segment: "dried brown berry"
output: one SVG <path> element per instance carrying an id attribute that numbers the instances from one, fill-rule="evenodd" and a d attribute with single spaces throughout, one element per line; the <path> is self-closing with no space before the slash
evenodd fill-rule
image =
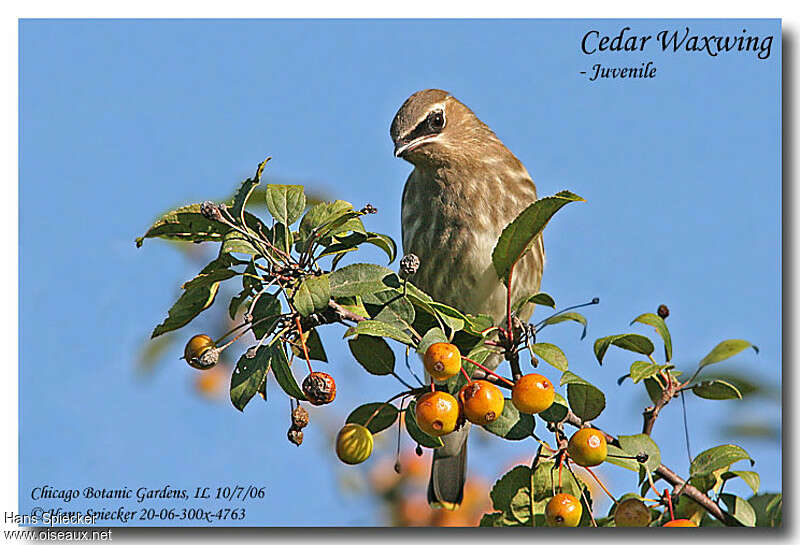
<path id="1" fill-rule="evenodd" d="M 668 307 L 663 304 L 658 307 L 657 311 L 658 317 L 659 315 L 662 319 L 666 319 L 669 315 L 670 313 Z"/>
<path id="2" fill-rule="evenodd" d="M 323 372 L 313 372 L 304 379 L 302 385 L 302 389 L 310 403 L 314 405 L 323 405 L 332 402 L 336 395 L 336 386 L 333 377 Z"/>
<path id="3" fill-rule="evenodd" d="M 303 439 L 303 433 L 301 430 L 297 429 L 293 425 L 289 430 L 287 434 L 288 440 L 292 443 L 298 446 L 302 445 Z"/>
<path id="4" fill-rule="evenodd" d="M 378 212 L 378 209 L 368 202 L 361 210 L 362 215 L 363 214 L 374 214 Z"/>
<path id="5" fill-rule="evenodd" d="M 420 263 L 420 259 L 414 254 L 409 253 L 405 255 L 400 262 L 400 273 L 404 276 L 410 276 L 416 273 L 419 267 Z"/>
<path id="6" fill-rule="evenodd" d="M 306 409 L 298 405 L 291 413 L 293 427 L 301 429 L 307 426 L 309 422 L 309 417 L 308 413 Z"/>
<path id="7" fill-rule="evenodd" d="M 203 216 L 211 220 L 220 221 L 222 218 L 219 207 L 214 203 L 210 201 L 206 201 L 201 204 L 200 211 Z"/>

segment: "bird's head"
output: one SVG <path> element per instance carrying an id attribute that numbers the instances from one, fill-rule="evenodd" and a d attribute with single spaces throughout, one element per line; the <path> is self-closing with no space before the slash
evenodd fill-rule
<path id="1" fill-rule="evenodd" d="M 451 162 L 470 152 L 472 147 L 484 145 L 492 141 L 497 141 L 491 130 L 477 118 L 471 110 L 447 92 L 436 89 L 427 89 L 415 93 L 406 100 L 395 116 L 390 129 L 390 135 L 394 144 L 394 154 L 416 165 L 439 164 Z"/>

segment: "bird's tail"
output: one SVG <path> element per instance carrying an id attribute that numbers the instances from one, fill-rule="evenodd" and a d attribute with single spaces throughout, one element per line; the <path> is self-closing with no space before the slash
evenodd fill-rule
<path id="1" fill-rule="evenodd" d="M 466 478 L 467 446 L 467 439 L 470 425 L 467 421 L 462 428 L 442 437 L 444 446 L 434 450 L 431 472 L 427 494 L 429 504 L 433 507 L 454 510 L 458 508 L 463 500 L 464 486 Z"/>

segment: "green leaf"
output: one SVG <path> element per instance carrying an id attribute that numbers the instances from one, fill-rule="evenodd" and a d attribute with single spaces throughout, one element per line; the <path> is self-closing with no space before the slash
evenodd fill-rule
<path id="1" fill-rule="evenodd" d="M 499 527 L 514 526 L 519 525 L 514 521 L 510 521 L 506 519 L 504 513 L 494 512 L 496 513 L 489 513 L 483 514 L 481 519 L 479 523 L 479 527 Z"/>
<path id="2" fill-rule="evenodd" d="M 530 525 L 533 517 L 532 506 L 532 500 L 530 488 L 525 488 L 519 490 L 512 500 L 510 506 L 510 513 L 514 519 L 518 521 L 523 525 Z"/>
<path id="3" fill-rule="evenodd" d="M 191 280 L 185 283 L 181 286 L 183 290 L 188 290 L 204 286 L 208 286 L 231 278 L 237 275 L 236 271 L 224 268 L 220 269 L 211 270 L 207 273 L 202 273 Z"/>
<path id="4" fill-rule="evenodd" d="M 622 450 L 629 456 L 636 456 L 643 453 L 648 455 L 648 459 L 643 464 L 648 471 L 653 472 L 658 468 L 661 463 L 661 455 L 660 450 L 651 437 L 646 434 L 638 434 L 634 435 L 620 435 L 618 438 Z"/>
<path id="5" fill-rule="evenodd" d="M 571 202 L 585 200 L 569 191 L 561 191 L 557 195 L 537 200 L 520 213 L 502 232 L 492 253 L 492 261 L 499 279 L 507 284 L 510 271 L 514 265 L 531 247 L 552 216 L 562 207 Z"/>
<path id="6" fill-rule="evenodd" d="M 278 383 L 287 395 L 296 399 L 304 401 L 308 399 L 298 385 L 291 370 L 285 351 L 281 343 L 271 344 L 272 355 L 271 360 L 271 368 L 275 376 Z"/>
<path id="7" fill-rule="evenodd" d="M 411 401 L 408 406 L 404 414 L 404 422 L 408 433 L 415 442 L 423 447 L 432 448 L 438 448 L 444 445 L 440 437 L 430 436 L 419 428 L 415 415 L 416 401 Z"/>
<path id="8" fill-rule="evenodd" d="M 611 444 L 607 444 L 607 451 L 608 455 L 606 459 L 606 462 L 616 465 L 635 472 L 639 472 L 640 465 L 636 460 L 628 458 L 624 458 L 632 455 L 624 450 Z"/>
<path id="9" fill-rule="evenodd" d="M 291 229 L 285 224 L 281 222 L 276 222 L 273 227 L 270 234 L 271 238 L 271 242 L 273 246 L 287 255 L 291 255 L 291 250 L 294 240 Z M 284 261 L 286 259 L 275 251 L 270 252 L 280 261 Z"/>
<path id="10" fill-rule="evenodd" d="M 540 292 L 527 297 L 524 297 L 515 303 L 511 309 L 516 313 L 524 306 L 529 303 L 533 303 L 538 305 L 542 305 L 550 307 L 554 309 L 556 305 L 554 300 L 548 293 Z"/>
<path id="11" fill-rule="evenodd" d="M 620 334 L 600 338 L 595 341 L 594 350 L 598 361 L 601 365 L 607 349 L 611 346 L 616 346 L 625 350 L 647 355 L 653 354 L 655 348 L 651 340 L 644 336 L 636 334 Z"/>
<path id="12" fill-rule="evenodd" d="M 328 361 L 326 353 L 319 334 L 315 328 L 309 331 L 304 333 L 305 342 L 308 353 L 309 359 L 313 360 L 326 362 Z M 291 347 L 292 351 L 296 356 L 304 358 L 305 356 L 301 346 L 292 345 Z"/>
<path id="13" fill-rule="evenodd" d="M 232 298 L 229 305 L 229 315 L 231 320 L 235 320 L 239 310 L 244 301 L 248 299 L 250 295 L 249 290 L 244 290 Z"/>
<path id="14" fill-rule="evenodd" d="M 360 244 L 366 241 L 366 235 L 359 233 L 353 233 L 341 238 L 333 238 L 338 241 L 325 247 L 323 251 L 317 255 L 318 259 L 328 255 L 335 255 L 357 250 Z"/>
<path id="15" fill-rule="evenodd" d="M 648 396 L 653 403 L 657 403 L 660 398 L 662 394 L 662 386 L 653 378 L 648 378 L 643 381 Z"/>
<path id="16" fill-rule="evenodd" d="M 520 465 L 513 468 L 501 477 L 494 485 L 490 492 L 490 496 L 494 509 L 503 512 L 510 512 L 513 499 L 517 495 L 520 490 L 527 490 L 530 495 L 531 488 L 532 475 L 530 467 Z"/>
<path id="17" fill-rule="evenodd" d="M 538 328 L 540 329 L 547 325 L 551 325 L 567 321 L 572 321 L 580 323 L 583 327 L 581 337 L 581 339 L 585 338 L 587 327 L 587 321 L 585 317 L 579 313 L 575 312 L 565 312 L 550 317 L 543 321 L 541 326 Z"/>
<path id="18" fill-rule="evenodd" d="M 727 471 L 721 475 L 723 482 L 733 478 L 741 478 L 750 487 L 754 494 L 758 494 L 758 490 L 760 486 L 760 477 L 758 473 L 751 471 Z"/>
<path id="19" fill-rule="evenodd" d="M 349 346 L 352 353 L 356 360 L 370 373 L 376 375 L 387 375 L 394 372 L 395 362 L 395 357 L 394 353 L 386 341 L 381 337 L 376 337 L 365 335 L 360 335 L 355 338 L 348 341 Z"/>
<path id="20" fill-rule="evenodd" d="M 659 365 L 644 361 L 635 361 L 630 368 L 630 376 L 634 383 L 637 383 L 641 381 L 657 375 L 662 371 L 674 367 L 670 364 Z"/>
<path id="21" fill-rule="evenodd" d="M 744 499 L 728 493 L 722 493 L 720 498 L 727 508 L 727 513 L 733 517 L 737 522 L 746 527 L 754 527 L 756 522 L 756 513 L 752 506 Z"/>
<path id="22" fill-rule="evenodd" d="M 220 254 L 227 254 L 234 253 L 247 254 L 253 256 L 259 256 L 260 252 L 254 247 L 245 235 L 237 231 L 232 230 L 225 234 L 222 241 L 222 245 L 220 249 Z"/>
<path id="23" fill-rule="evenodd" d="M 326 237 L 352 231 L 367 234 L 360 219 L 360 213 L 353 210 L 352 204 L 345 201 L 338 200 L 330 203 L 320 203 L 311 207 L 300 222 L 298 236 L 299 250 L 306 250 L 311 242 L 320 241 Z"/>
<path id="24" fill-rule="evenodd" d="M 538 416 L 549 422 L 561 422 L 567 417 L 569 409 L 566 401 L 560 394 L 556 393 L 553 404 L 547 409 L 539 413 Z"/>
<path id="25" fill-rule="evenodd" d="M 488 431 L 507 440 L 521 440 L 531 436 L 535 427 L 535 422 L 532 416 L 528 414 L 520 413 L 513 404 L 510 398 L 506 398 L 504 404 L 503 410 L 497 419 L 483 427 Z"/>
<path id="26" fill-rule="evenodd" d="M 273 352 L 270 346 L 260 346 L 257 351 L 248 350 L 240 357 L 231 376 L 230 393 L 231 403 L 242 412 L 247 404 L 257 392 L 264 381 L 270 366 Z"/>
<path id="27" fill-rule="evenodd" d="M 530 350 L 546 362 L 562 372 L 568 370 L 568 362 L 566 357 L 559 347 L 555 345 L 547 343 L 536 343 L 532 345 Z"/>
<path id="28" fill-rule="evenodd" d="M 192 242 L 219 241 L 231 229 L 226 225 L 217 221 L 208 219 L 200 213 L 201 203 L 195 203 L 167 212 L 153 224 L 143 236 L 136 239 L 136 246 L 141 247 L 145 238 L 160 238 Z"/>
<path id="29" fill-rule="evenodd" d="M 739 353 L 749 347 L 752 347 L 757 354 L 759 348 L 747 341 L 736 339 L 729 339 L 721 342 L 707 355 L 701 360 L 698 366 L 698 370 L 709 365 L 725 360 Z"/>
<path id="30" fill-rule="evenodd" d="M 606 401 L 603 392 L 588 382 L 567 370 L 562 376 L 560 385 L 567 385 L 567 397 L 571 411 L 584 422 L 596 418 L 604 409 L 606 405 Z"/>
<path id="31" fill-rule="evenodd" d="M 252 311 L 253 320 L 252 321 L 253 325 L 252 330 L 255 337 L 260 339 L 267 335 L 271 334 L 275 328 L 282 314 L 282 307 L 280 302 L 277 297 L 264 292 L 256 301 Z"/>
<path id="32" fill-rule="evenodd" d="M 409 335 L 395 327 L 385 323 L 372 320 L 364 320 L 346 331 L 344 337 L 346 338 L 355 335 L 367 335 L 379 337 L 388 337 L 410 346 L 414 346 L 414 343 Z"/>
<path id="33" fill-rule="evenodd" d="M 370 294 L 400 288 L 400 281 L 396 274 L 389 269 L 376 265 L 360 263 L 347 266 L 332 272 L 329 275 L 332 296 L 336 298 L 343 297 Z"/>
<path id="34" fill-rule="evenodd" d="M 768 525 L 771 527 L 782 527 L 782 494 L 776 494 L 768 502 L 764 510 Z M 752 505 L 752 498 L 751 503 Z"/>
<path id="35" fill-rule="evenodd" d="M 430 302 L 429 306 L 435 310 L 441 320 L 454 332 L 462 330 L 469 319 L 462 313 L 454 308 L 444 304 L 436 302 Z"/>
<path id="36" fill-rule="evenodd" d="M 423 336 L 417 348 L 417 352 L 423 356 L 427 350 L 432 344 L 442 342 L 448 342 L 448 340 L 444 333 L 437 326 L 428 330 Z"/>
<path id="37" fill-rule="evenodd" d="M 324 274 L 319 276 L 309 276 L 301 283 L 294 293 L 293 300 L 296 309 L 304 318 L 315 312 L 320 312 L 328 307 L 331 296 L 331 292 L 328 275 Z"/>
<path id="38" fill-rule="evenodd" d="M 397 253 L 397 245 L 393 239 L 387 235 L 378 233 L 368 232 L 365 242 L 376 246 L 384 251 L 387 254 L 390 264 L 395 260 Z"/>
<path id="39" fill-rule="evenodd" d="M 690 474 L 693 475 L 712 472 L 730 465 L 737 461 L 744 460 L 751 460 L 751 466 L 754 462 L 745 450 L 735 445 L 728 444 L 711 448 L 697 455 L 691 463 L 690 468 Z"/>
<path id="40" fill-rule="evenodd" d="M 399 413 L 398 409 L 390 403 L 375 402 L 362 405 L 353 410 L 347 418 L 345 423 L 355 423 L 366 426 L 369 431 L 376 434 L 390 427 L 397 420 Z"/>
<path id="41" fill-rule="evenodd" d="M 631 322 L 631 325 L 636 322 L 652 326 L 661 337 L 664 343 L 665 353 L 665 361 L 670 362 L 672 358 L 672 344 L 670 332 L 664 320 L 658 315 L 651 313 L 646 313 L 640 315 Z"/>
<path id="42" fill-rule="evenodd" d="M 695 395 L 702 398 L 715 400 L 738 399 L 742 399 L 742 395 L 734 385 L 722 380 L 711 380 L 702 382 L 696 385 L 691 388 Z"/>
<path id="43" fill-rule="evenodd" d="M 151 338 L 154 338 L 165 333 L 181 328 L 190 322 L 204 310 L 208 308 L 212 305 L 219 288 L 219 283 L 215 283 L 207 286 L 202 286 L 194 289 L 186 290 L 173 305 L 168 312 L 168 317 L 160 324 L 156 327 L 152 333 Z"/>
<path id="44" fill-rule="evenodd" d="M 240 218 L 255 188 L 259 184 L 264 169 L 270 158 L 268 157 L 258 165 L 256 172 L 253 178 L 249 178 L 243 181 L 233 198 L 230 207 L 230 213 L 235 218 Z"/>
<path id="45" fill-rule="evenodd" d="M 306 205 L 306 199 L 303 186 L 299 185 L 286 185 L 268 184 L 266 190 L 266 201 L 267 207 L 271 215 L 278 221 L 287 225 L 293 224 L 301 215 L 305 209 Z"/>
<path id="46" fill-rule="evenodd" d="M 380 321 L 402 330 L 410 329 L 415 317 L 415 313 L 413 305 L 399 293 L 394 291 L 385 291 L 376 293 L 366 294 L 362 296 L 362 301 L 365 308 L 373 320 Z"/>

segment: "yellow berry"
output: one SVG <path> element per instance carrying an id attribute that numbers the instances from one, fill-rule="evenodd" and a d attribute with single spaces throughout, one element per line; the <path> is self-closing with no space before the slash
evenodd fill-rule
<path id="1" fill-rule="evenodd" d="M 354 423 L 348 423 L 338 432 L 336 443 L 336 449 L 337 455 L 342 462 L 353 465 L 363 463 L 370 455 L 373 448 L 373 437 L 371 432 L 367 428 L 362 425 Z"/>
<path id="2" fill-rule="evenodd" d="M 583 428 L 576 432 L 570 439 L 568 443 L 567 451 L 571 459 L 577 464 L 584 467 L 591 467 L 601 464 L 607 458 L 607 443 L 603 433 L 593 428 Z"/>
<path id="3" fill-rule="evenodd" d="M 579 524 L 582 513 L 582 507 L 578 499 L 570 494 L 564 493 L 559 493 L 549 500 L 545 508 L 545 518 L 547 526 L 556 527 L 575 527 Z"/>

